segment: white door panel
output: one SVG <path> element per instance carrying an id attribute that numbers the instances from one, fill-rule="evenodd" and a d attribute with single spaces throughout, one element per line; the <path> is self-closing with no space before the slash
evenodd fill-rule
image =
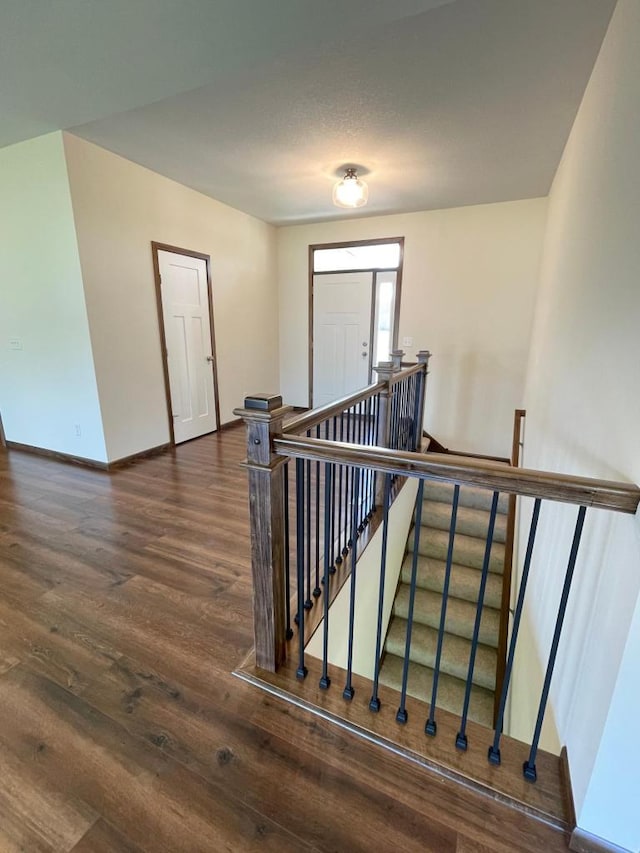
<path id="1" fill-rule="evenodd" d="M 373 276 L 371 272 L 315 275 L 313 305 L 314 321 L 313 344 L 313 405 L 317 407 L 357 390 L 367 385 L 369 378 L 369 358 Z"/>
<path id="2" fill-rule="evenodd" d="M 206 265 L 204 260 L 160 250 L 158 254 L 169 379 L 175 441 L 179 443 L 213 431 L 217 426 L 215 413 L 213 368 L 211 363 L 212 347 Z"/>

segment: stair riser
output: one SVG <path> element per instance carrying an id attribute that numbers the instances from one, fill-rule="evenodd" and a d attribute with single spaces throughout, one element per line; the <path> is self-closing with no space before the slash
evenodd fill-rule
<path id="1" fill-rule="evenodd" d="M 460 490 L 459 505 L 471 508 L 489 511 L 491 507 L 493 495 L 493 491 L 462 486 Z M 425 481 L 424 499 L 442 502 L 451 506 L 453 498 L 454 485 L 433 481 Z M 508 510 L 508 497 L 507 493 L 501 493 L 498 503 L 498 512 L 506 514 Z"/>
<path id="2" fill-rule="evenodd" d="M 453 561 L 458 564 L 478 569 L 482 569 L 484 557 L 484 544 L 479 540 L 468 537 L 464 538 L 456 536 L 454 542 Z M 420 555 L 444 561 L 447 557 L 448 543 L 448 535 L 443 531 L 438 531 L 431 528 L 423 527 L 421 531 L 418 551 Z M 498 574 L 502 574 L 504 563 L 504 546 L 499 543 L 493 543 L 488 571 Z M 414 531 L 413 527 L 407 545 L 408 550 L 412 553 L 414 546 Z"/>
<path id="3" fill-rule="evenodd" d="M 463 507 L 459 507 L 456 519 L 456 535 L 470 536 L 486 542 L 490 517 L 489 513 L 482 511 Z M 450 505 L 429 501 L 424 501 L 421 519 L 421 525 L 445 531 L 448 533 L 450 529 L 452 509 Z M 495 520 L 493 542 L 504 543 L 506 538 L 506 515 L 497 515 Z"/>
<path id="4" fill-rule="evenodd" d="M 496 648 L 498 644 L 499 616 L 496 611 L 485 610 L 481 621 L 479 635 L 479 642 Z M 473 637 L 474 620 L 466 618 L 457 618 L 448 610 L 444 629 L 449 633 L 469 640 Z M 428 609 L 414 610 L 414 620 L 435 629 L 439 629 L 440 615 L 440 608 L 430 607 Z M 406 601 L 396 599 L 393 608 L 393 614 L 408 619 L 408 609 Z"/>
<path id="5" fill-rule="evenodd" d="M 451 573 L 449 587 L 449 596 L 473 603 L 477 603 L 481 574 L 479 570 L 453 565 Z M 442 594 L 443 590 L 446 566 L 443 561 L 431 560 L 429 566 L 423 568 L 425 558 L 421 558 L 423 566 L 419 562 L 416 579 L 417 587 Z M 502 585 L 502 577 L 491 572 L 488 576 L 485 594 L 485 605 L 498 609 L 501 605 Z M 401 578 L 403 583 L 409 584 L 411 579 L 412 560 L 409 554 L 403 564 Z"/>
<path id="6" fill-rule="evenodd" d="M 485 647 L 479 647 L 473 674 L 472 683 L 492 691 L 495 689 L 495 678 L 496 660 L 495 653 Z M 447 638 L 445 634 L 441 662 L 441 671 L 453 677 L 466 681 L 468 670 L 468 655 L 463 662 L 452 656 L 447 647 Z M 433 669 L 435 665 L 436 648 L 420 644 L 416 646 L 412 642 L 409 659 L 416 663 Z M 402 658 L 404 654 L 405 648 L 403 641 L 398 641 L 393 637 L 389 637 L 386 646 L 387 652 Z"/>

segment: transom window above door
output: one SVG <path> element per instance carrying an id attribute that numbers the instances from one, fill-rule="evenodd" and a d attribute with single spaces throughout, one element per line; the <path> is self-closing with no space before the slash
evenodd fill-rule
<path id="1" fill-rule="evenodd" d="M 315 248 L 313 255 L 313 272 L 327 272 L 361 270 L 396 270 L 401 264 L 401 244 L 399 240 L 395 242 L 357 244 L 326 248 Z"/>

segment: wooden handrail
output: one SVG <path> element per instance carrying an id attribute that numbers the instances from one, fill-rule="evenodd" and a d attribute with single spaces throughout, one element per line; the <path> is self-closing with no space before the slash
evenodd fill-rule
<path id="1" fill-rule="evenodd" d="M 434 453 L 421 454 L 299 436 L 283 437 L 274 439 L 274 449 L 278 455 L 364 467 L 407 476 L 415 476 L 486 488 L 503 492 L 541 498 L 591 507 L 596 507 L 633 514 L 640 503 L 640 489 L 637 485 L 528 469 L 514 468 L 494 462 Z"/>
<path id="2" fill-rule="evenodd" d="M 325 405 L 304 413 L 288 422 L 283 429 L 286 435 L 303 433 L 332 418 L 339 415 L 349 408 L 368 399 L 384 389 L 404 380 L 414 374 L 425 370 L 425 362 L 419 361 L 401 369 L 384 380 L 369 385 L 359 391 L 341 398 Z"/>
<path id="3" fill-rule="evenodd" d="M 403 364 L 403 369 L 399 372 L 391 376 L 388 384 L 393 385 L 406 379 L 416 373 L 423 371 L 424 367 L 423 363 L 417 363 L 406 367 Z"/>
<path id="4" fill-rule="evenodd" d="M 378 382 L 367 386 L 359 391 L 302 414 L 285 424 L 284 431 L 285 435 L 302 433 L 335 416 L 339 415 L 349 408 L 373 396 L 385 388 L 386 382 Z"/>

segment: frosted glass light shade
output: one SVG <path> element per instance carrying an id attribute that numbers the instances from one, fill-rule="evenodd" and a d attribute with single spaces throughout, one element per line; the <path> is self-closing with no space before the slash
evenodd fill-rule
<path id="1" fill-rule="evenodd" d="M 334 185 L 333 192 L 333 203 L 337 206 L 345 208 L 356 208 L 366 205 L 368 198 L 368 185 L 358 177 L 355 169 L 346 169 L 344 177 Z"/>

